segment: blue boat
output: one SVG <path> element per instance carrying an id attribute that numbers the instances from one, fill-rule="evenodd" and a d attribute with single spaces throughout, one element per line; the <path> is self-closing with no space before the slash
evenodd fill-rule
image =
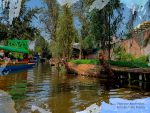
<path id="1" fill-rule="evenodd" d="M 15 39 L 11 40 L 7 40 L 7 45 L 0 45 L 0 50 L 2 50 L 6 52 L 8 52 L 4 54 L 4 53 L 3 51 L 4 56 L 3 54 L 1 61 L 0 59 L 0 76 L 4 75 L 8 75 L 9 73 L 19 71 L 28 69 L 34 67 L 36 63 L 35 61 L 30 63 L 28 56 L 30 54 L 29 47 L 29 40 L 20 40 Z M 24 58 L 25 59 L 21 60 L 18 58 L 13 57 L 15 56 L 11 57 L 11 55 L 12 54 L 13 54 L 13 53 L 22 54 L 22 55 Z M 12 53 L 10 54 L 10 55 L 9 57 L 9 53 Z"/>
<path id="2" fill-rule="evenodd" d="M 20 71 L 27 69 L 33 68 L 35 65 L 35 63 L 29 63 L 27 64 L 14 65 L 2 66 L 0 68 L 0 76 L 8 75 L 8 74 L 13 72 Z"/>

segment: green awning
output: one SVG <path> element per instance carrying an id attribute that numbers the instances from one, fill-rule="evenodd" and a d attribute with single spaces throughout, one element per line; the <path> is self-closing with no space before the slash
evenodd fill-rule
<path id="1" fill-rule="evenodd" d="M 17 48 L 10 46 L 8 46 L 0 45 L 0 49 L 3 50 L 14 52 L 23 53 L 29 53 L 29 51 L 23 48 Z"/>

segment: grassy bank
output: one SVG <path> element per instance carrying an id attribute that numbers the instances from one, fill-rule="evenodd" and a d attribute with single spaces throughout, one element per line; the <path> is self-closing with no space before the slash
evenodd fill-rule
<path id="1" fill-rule="evenodd" d="M 144 62 L 134 61 L 109 61 L 110 64 L 116 66 L 123 67 L 136 68 L 147 68 L 148 67 L 148 63 Z"/>
<path id="2" fill-rule="evenodd" d="M 112 65 L 122 67 L 137 68 L 147 68 L 148 66 L 147 62 L 143 62 L 135 60 L 131 61 L 106 61 Z M 97 65 L 100 64 L 99 60 L 95 59 L 80 59 L 82 60 L 79 59 L 77 60 L 71 60 L 70 62 L 77 64 L 93 64 Z"/>
<path id="3" fill-rule="evenodd" d="M 95 59 L 78 59 L 76 60 L 71 60 L 70 62 L 77 64 L 93 64 L 97 65 L 100 64 L 99 60 Z"/>

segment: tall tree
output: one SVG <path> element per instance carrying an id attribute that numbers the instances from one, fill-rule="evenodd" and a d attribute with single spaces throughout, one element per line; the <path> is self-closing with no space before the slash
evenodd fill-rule
<path id="1" fill-rule="evenodd" d="M 110 52 L 110 47 L 111 49 L 110 45 L 111 37 L 109 37 L 115 35 L 119 26 L 119 24 L 122 20 L 122 12 L 121 5 L 119 0 L 111 0 L 104 8 L 100 10 L 96 10 L 96 9 L 91 12 L 89 16 L 89 17 L 91 24 L 91 34 L 93 34 L 95 41 L 96 43 L 97 41 L 97 47 L 102 47 L 100 48 L 105 49 L 109 50 L 109 54 Z"/>
<path id="2" fill-rule="evenodd" d="M 80 45 L 80 52 L 79 57 L 80 59 L 84 57 L 82 57 L 83 55 L 83 51 L 81 50 L 86 49 L 87 49 L 87 46 L 92 44 L 86 43 L 87 42 L 89 42 L 86 40 L 90 38 L 88 37 L 92 37 L 88 35 L 90 35 L 90 22 L 86 15 L 87 11 L 87 4 L 86 2 L 88 1 L 81 0 L 77 2 L 72 6 L 73 13 L 76 18 L 77 16 L 79 20 L 81 25 L 80 24 L 80 28 L 78 28 L 78 32 L 79 30 L 78 34 L 79 40 L 78 38 Z M 94 41 L 90 42 L 92 43 Z"/>
<path id="3" fill-rule="evenodd" d="M 59 12 L 59 3 L 58 5 L 57 0 L 43 0 L 45 5 L 48 7 L 45 9 L 43 9 L 43 14 L 41 16 L 41 20 L 43 23 L 47 31 L 50 35 L 50 39 L 55 40 L 56 38 L 56 34 L 57 24 Z"/>
<path id="4" fill-rule="evenodd" d="M 60 12 L 60 13 L 58 21 L 57 31 L 56 35 L 56 39 L 57 40 L 53 41 L 52 48 L 56 48 L 54 49 L 52 49 L 52 53 L 55 54 L 53 53 L 57 53 L 57 56 L 65 58 L 65 57 L 70 58 L 72 49 L 72 43 L 74 42 L 76 35 L 75 26 L 74 28 L 73 20 L 73 16 L 71 12 L 71 10 L 68 6 L 67 4 L 62 7 L 63 12 Z"/>
<path id="5" fill-rule="evenodd" d="M 47 57 L 50 52 L 49 49 L 49 43 L 41 36 L 37 38 L 35 42 L 35 47 L 34 48 L 35 52 L 39 53 L 43 56 L 41 57 Z"/>

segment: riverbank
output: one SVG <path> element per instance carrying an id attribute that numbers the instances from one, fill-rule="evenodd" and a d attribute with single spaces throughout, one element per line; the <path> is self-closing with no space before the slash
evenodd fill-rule
<path id="1" fill-rule="evenodd" d="M 145 81 L 149 80 L 150 69 L 147 63 L 143 62 L 135 62 L 119 61 L 108 61 L 108 62 L 110 65 L 110 67 L 114 74 L 115 78 L 119 79 L 122 78 L 131 79 L 135 79 Z M 70 70 L 79 75 L 89 76 L 94 77 L 107 77 L 107 76 L 103 74 L 107 74 L 107 71 L 100 65 L 100 61 L 96 60 L 73 60 L 69 62 L 68 61 L 68 66 L 69 70 Z"/>

